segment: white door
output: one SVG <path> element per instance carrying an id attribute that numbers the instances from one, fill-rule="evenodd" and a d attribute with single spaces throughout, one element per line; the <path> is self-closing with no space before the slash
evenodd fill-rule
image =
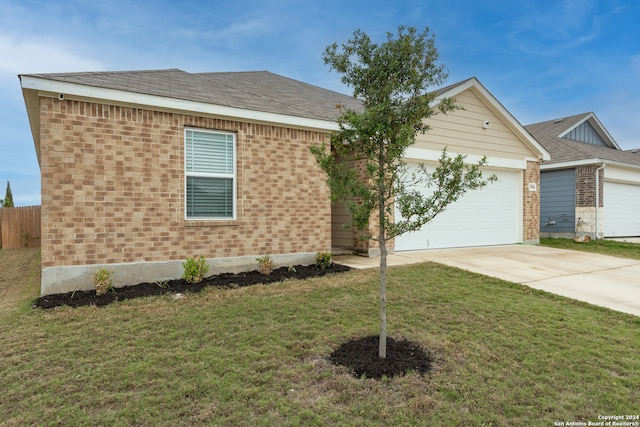
<path id="1" fill-rule="evenodd" d="M 635 185 L 604 181 L 603 208 L 603 216 L 602 220 L 604 237 L 609 237 L 622 236 L 626 237 L 633 236 L 640 236 L 640 185 Z"/>
<path id="2" fill-rule="evenodd" d="M 520 239 L 521 209 L 522 202 L 520 197 L 522 184 L 521 179 L 522 174 L 518 172 L 488 170 L 482 174 L 488 177 L 492 172 L 498 177 L 498 181 L 488 184 L 485 188 L 467 192 L 458 201 L 451 205 L 418 231 L 403 234 L 395 239 L 395 250 L 399 251 L 456 247 L 493 245 L 517 243 Z M 429 188 L 420 190 L 426 193 L 430 192 Z M 400 218 L 400 213 L 396 210 L 396 218 Z"/>

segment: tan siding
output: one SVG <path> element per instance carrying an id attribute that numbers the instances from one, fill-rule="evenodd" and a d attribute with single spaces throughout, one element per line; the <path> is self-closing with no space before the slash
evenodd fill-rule
<path id="1" fill-rule="evenodd" d="M 427 133 L 417 136 L 416 148 L 420 148 L 440 151 L 446 147 L 449 152 L 453 152 L 494 157 L 521 159 L 525 157 L 537 157 L 497 114 L 492 111 L 470 88 L 454 98 L 458 105 L 462 105 L 464 109 L 451 112 L 445 115 L 441 113 L 427 120 L 431 128 Z M 482 124 L 487 119 L 490 123 L 488 129 L 483 129 Z"/>
<path id="2" fill-rule="evenodd" d="M 331 222 L 332 230 L 332 246 L 335 247 L 352 248 L 354 245 L 354 233 L 352 229 L 345 229 L 344 225 L 350 222 L 350 217 L 343 202 L 336 202 L 332 204 L 332 218 Z"/>

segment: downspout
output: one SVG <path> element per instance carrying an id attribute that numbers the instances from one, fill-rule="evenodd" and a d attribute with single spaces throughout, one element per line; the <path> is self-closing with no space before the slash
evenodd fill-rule
<path id="1" fill-rule="evenodd" d="M 606 165 L 603 161 L 601 166 L 596 169 L 595 174 L 595 199 L 596 197 L 595 204 L 595 240 L 598 240 L 599 222 L 599 202 L 600 198 L 599 185 L 599 175 L 600 171 L 604 169 Z"/>

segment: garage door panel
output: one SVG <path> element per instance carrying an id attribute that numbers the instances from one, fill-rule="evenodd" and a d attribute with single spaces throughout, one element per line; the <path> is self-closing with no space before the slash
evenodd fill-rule
<path id="1" fill-rule="evenodd" d="M 623 183 L 604 181 L 603 200 L 604 204 L 603 213 L 603 232 L 605 237 L 636 236 L 640 236 L 640 185 L 636 185 Z"/>
<path id="2" fill-rule="evenodd" d="M 395 247 L 397 251 L 422 249 L 505 244 L 518 242 L 519 205 L 520 174 L 516 172 L 494 171 L 487 171 L 487 174 L 495 173 L 500 181 L 490 184 L 483 189 L 466 192 L 460 199 L 438 215 L 435 219 L 418 231 L 404 234 L 396 238 Z M 425 189 L 419 189 L 424 194 L 430 194 L 433 190 Z M 395 215 L 400 216 L 397 210 Z"/>

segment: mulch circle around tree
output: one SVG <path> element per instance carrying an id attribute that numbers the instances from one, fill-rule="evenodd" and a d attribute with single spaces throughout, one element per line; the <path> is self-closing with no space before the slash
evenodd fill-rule
<path id="1" fill-rule="evenodd" d="M 390 378 L 404 375 L 409 371 L 414 371 L 423 376 L 432 370 L 433 362 L 433 357 L 423 350 L 419 344 L 405 340 L 397 340 L 387 336 L 387 353 L 385 359 L 380 358 L 378 354 L 379 336 L 368 336 L 367 337 L 351 340 L 343 344 L 330 355 L 329 359 L 334 365 L 345 366 L 358 378 L 366 378 L 381 379 L 385 377 Z"/>
<path id="2" fill-rule="evenodd" d="M 104 306 L 116 301 L 151 296 L 170 294 L 196 293 L 207 287 L 236 288 L 260 284 L 266 284 L 278 282 L 288 279 L 303 279 L 323 276 L 329 274 L 349 271 L 350 267 L 334 263 L 330 268 L 320 268 L 314 265 L 305 266 L 301 265 L 290 267 L 283 267 L 273 270 L 271 274 L 267 275 L 261 273 L 257 270 L 243 273 L 226 273 L 210 276 L 195 284 L 188 283 L 183 279 L 177 279 L 153 283 L 142 283 L 135 285 L 116 288 L 114 292 L 110 292 L 101 296 L 96 296 L 95 290 L 85 291 L 79 291 L 48 295 L 38 298 L 35 302 L 35 307 L 46 309 L 62 306 L 78 307 L 87 305 Z"/>

